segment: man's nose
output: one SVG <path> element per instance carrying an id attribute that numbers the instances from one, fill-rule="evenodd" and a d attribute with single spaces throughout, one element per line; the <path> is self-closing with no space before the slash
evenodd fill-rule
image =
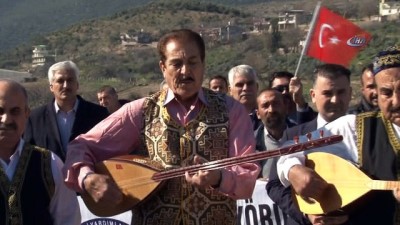
<path id="1" fill-rule="evenodd" d="M 183 64 L 181 68 L 181 73 L 184 74 L 188 74 L 189 70 L 189 67 L 185 64 Z"/>
<path id="2" fill-rule="evenodd" d="M 68 81 L 64 81 L 63 83 L 63 87 L 65 87 L 69 86 L 69 82 Z"/>
<path id="3" fill-rule="evenodd" d="M 244 90 L 248 90 L 250 86 L 250 85 L 246 83 L 244 84 L 242 89 Z"/>
<path id="4" fill-rule="evenodd" d="M 276 111 L 276 107 L 271 104 L 272 105 L 269 105 L 267 109 L 268 113 L 271 113 Z"/>
<path id="5" fill-rule="evenodd" d="M 6 123 L 10 120 L 11 117 L 6 113 L 5 113 L 1 115 L 0 118 L 1 123 L 5 124 Z"/>
<path id="6" fill-rule="evenodd" d="M 396 92 L 395 94 L 394 92 L 392 103 L 393 108 L 400 108 L 400 92 Z"/>
<path id="7" fill-rule="evenodd" d="M 332 103 L 336 103 L 338 100 L 338 96 L 337 95 L 333 95 L 330 100 Z"/>

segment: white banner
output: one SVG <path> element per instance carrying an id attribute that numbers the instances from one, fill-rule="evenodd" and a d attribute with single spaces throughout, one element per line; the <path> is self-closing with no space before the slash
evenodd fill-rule
<path id="1" fill-rule="evenodd" d="M 243 199 L 237 201 L 237 207 L 238 219 L 240 225 L 286 225 L 286 217 L 279 208 L 270 198 L 267 194 L 265 187 L 266 187 L 267 181 L 257 180 L 255 188 L 251 199 Z M 98 217 L 91 213 L 84 203 L 80 196 L 78 196 L 82 220 L 81 225 L 130 225 L 132 216 L 131 210 L 126 212 L 112 217 Z"/>
<path id="2" fill-rule="evenodd" d="M 286 225 L 286 215 L 283 214 L 281 210 L 269 197 L 265 188 L 268 181 L 258 180 L 257 179 L 255 188 L 251 199 L 243 199 L 237 201 L 237 206 L 238 220 L 240 225 Z"/>
<path id="3" fill-rule="evenodd" d="M 132 215 L 131 211 L 128 211 L 118 215 L 111 217 L 99 217 L 91 213 L 80 196 L 78 196 L 78 201 L 80 206 L 80 210 L 82 219 L 81 221 L 81 225 L 129 225 L 131 222 Z"/>

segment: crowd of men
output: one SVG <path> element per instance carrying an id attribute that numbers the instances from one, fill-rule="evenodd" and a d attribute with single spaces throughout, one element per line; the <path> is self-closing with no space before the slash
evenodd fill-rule
<path id="1" fill-rule="evenodd" d="M 372 63 L 364 68 L 360 77 L 362 94 L 359 104 L 349 109 L 352 92 L 350 71 L 341 65 L 321 63 L 314 71 L 313 85 L 309 92 L 314 109 L 306 102 L 300 78 L 287 71 L 271 72 L 268 88 L 259 90 L 259 80 L 256 70 L 248 65 L 233 66 L 224 76 L 218 75 L 209 79 L 209 88 L 203 87 L 205 64 L 205 43 L 199 34 L 187 29 L 170 31 L 160 39 L 157 47 L 160 58 L 159 66 L 165 81 L 156 93 L 131 102 L 119 99 L 116 90 L 110 86 L 104 86 L 97 93 L 99 104 L 92 103 L 79 96 L 79 68 L 71 61 L 59 62 L 50 67 L 48 72 L 49 88 L 54 97 L 50 103 L 29 111 L 27 92 L 20 83 L 4 79 L 0 80 L 0 145 L 1 183 L 0 208 L 2 224 L 81 224 L 76 194 L 84 194 L 100 205 L 111 208 L 124 204 L 124 194 L 112 178 L 95 170 L 94 164 L 113 157 L 132 154 L 146 157 L 163 169 L 188 168 L 193 165 L 237 156 L 241 157 L 259 151 L 270 151 L 291 143 L 294 137 L 300 136 L 300 140 L 309 139 L 308 133 L 315 137 L 339 134 L 343 136 L 343 142 L 310 152 L 322 151 L 334 154 L 352 162 L 371 178 L 381 180 L 398 180 L 400 173 L 399 151 L 400 147 L 400 48 L 391 47 L 378 53 L 374 59 L 371 55 Z M 287 217 L 286 224 L 400 224 L 399 206 L 400 188 L 389 191 L 372 191 L 355 201 L 350 208 L 331 213 L 314 215 L 302 213 L 293 198 L 292 191 L 305 198 L 321 199 L 330 185 L 312 169 L 304 165 L 309 152 L 252 162 L 242 162 L 211 170 L 201 169 L 168 179 L 162 187 L 132 209 L 132 224 L 147 225 L 192 225 L 237 224 L 236 200 L 251 198 L 257 179 L 269 179 L 265 190 Z M 140 182 L 143 177 L 132 174 L 133 182 Z"/>

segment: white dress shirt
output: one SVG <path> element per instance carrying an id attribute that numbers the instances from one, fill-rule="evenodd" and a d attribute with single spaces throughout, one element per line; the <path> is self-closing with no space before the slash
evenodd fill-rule
<path id="1" fill-rule="evenodd" d="M 327 124 L 328 122 L 323 118 L 322 117 L 318 112 L 317 119 L 317 129 L 321 128 Z"/>
<path id="2" fill-rule="evenodd" d="M 81 223 L 81 219 L 78 201 L 77 202 L 77 197 L 75 192 L 67 188 L 63 180 L 63 176 L 61 171 L 63 164 L 60 158 L 51 152 L 51 167 L 54 181 L 55 185 L 55 190 L 54 194 L 51 199 L 49 207 L 49 212 L 53 219 L 55 225 L 77 225 Z M 0 159 L 0 163 L 10 181 L 12 180 L 18 164 L 20 156 L 24 148 L 24 140 L 21 139 L 14 154 L 10 158 L 10 162 L 7 164 L 4 160 Z"/>
<path id="3" fill-rule="evenodd" d="M 67 150 L 67 145 L 68 145 L 71 134 L 72 128 L 75 120 L 76 114 L 78 107 L 79 102 L 78 98 L 75 102 L 73 109 L 67 112 L 62 111 L 58 105 L 56 101 L 54 101 L 54 105 L 56 114 L 58 127 L 62 144 L 64 152 L 65 151 Z"/>
<path id="4" fill-rule="evenodd" d="M 288 178 L 288 173 L 291 167 L 298 165 L 304 165 L 305 159 L 305 154 L 318 151 L 319 152 L 326 152 L 334 154 L 350 161 L 354 163 L 358 162 L 358 154 L 356 142 L 357 135 L 355 126 L 356 120 L 356 115 L 346 115 L 339 118 L 332 122 L 328 123 L 310 134 L 312 134 L 312 139 L 318 139 L 320 136 L 320 130 L 323 130 L 324 136 L 325 137 L 332 135 L 343 135 L 343 140 L 342 142 L 327 146 L 313 149 L 306 152 L 302 152 L 280 157 L 277 164 L 277 170 L 279 178 L 282 184 L 286 187 L 290 185 Z M 308 141 L 306 136 L 300 136 L 300 142 Z M 288 141 L 283 145 L 288 145 L 293 144 L 293 141 Z M 398 129 L 395 130 L 398 132 Z"/>

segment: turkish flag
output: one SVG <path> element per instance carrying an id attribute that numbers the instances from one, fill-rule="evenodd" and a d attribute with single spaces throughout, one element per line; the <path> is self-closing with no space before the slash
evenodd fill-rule
<path id="1" fill-rule="evenodd" d="M 363 48 L 368 43 L 371 38 L 371 35 L 346 19 L 332 12 L 324 7 L 320 7 L 319 15 L 315 23 L 314 29 L 309 44 L 307 51 L 307 55 L 318 59 L 326 63 L 339 64 L 348 67 L 352 59 L 355 57 L 359 50 Z"/>

